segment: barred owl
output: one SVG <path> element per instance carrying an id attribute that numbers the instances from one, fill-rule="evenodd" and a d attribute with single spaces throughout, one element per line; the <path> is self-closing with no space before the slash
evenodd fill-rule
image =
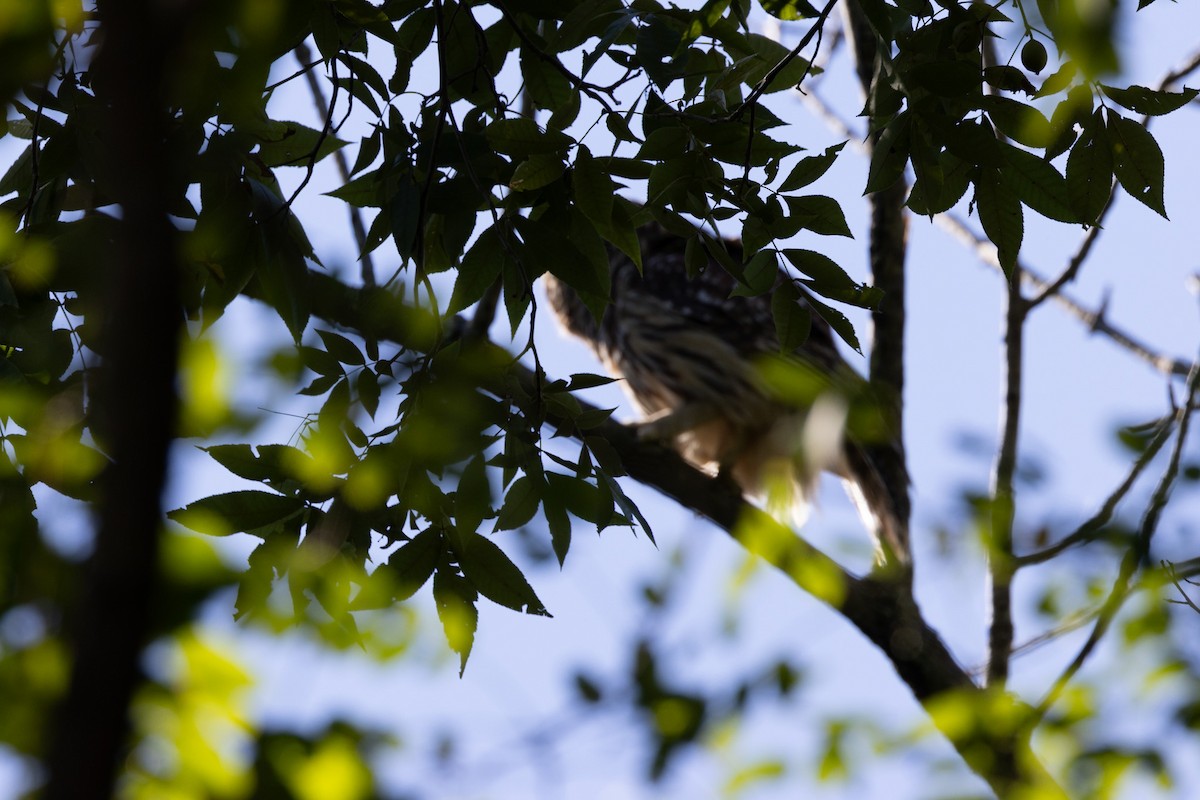
<path id="1" fill-rule="evenodd" d="M 851 497 L 874 536 L 880 564 L 905 565 L 909 560 L 907 525 L 897 514 L 896 488 L 886 485 L 876 464 L 878 451 L 888 443 L 861 443 L 845 432 L 847 398 L 866 389 L 866 381 L 839 355 L 829 327 L 814 313 L 809 338 L 792 353 L 781 354 L 769 295 L 732 297 L 737 281 L 713 260 L 690 279 L 685 263 L 685 239 L 653 224 L 639 229 L 643 267 L 641 273 L 626 255 L 610 247 L 611 301 L 598 321 L 575 291 L 547 273 L 546 295 L 562 327 L 588 344 L 611 374 L 622 379 L 623 387 L 641 413 L 640 435 L 670 443 L 689 463 L 712 474 L 728 474 L 748 496 L 762 499 L 773 512 L 786 510 L 793 524 L 804 520 L 820 473 L 827 470 L 843 478 Z M 784 401 L 767 388 L 760 370 L 762 359 L 774 356 L 816 379 L 823 390 L 806 402 Z M 725 243 L 733 259 L 742 257 L 739 243 Z M 775 286 L 792 279 L 781 270 Z"/>

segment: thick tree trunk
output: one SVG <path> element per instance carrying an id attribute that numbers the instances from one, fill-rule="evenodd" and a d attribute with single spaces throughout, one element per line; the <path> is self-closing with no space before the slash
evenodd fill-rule
<path id="1" fill-rule="evenodd" d="M 96 538 L 76 607 L 68 613 L 67 634 L 73 657 L 69 687 L 58 713 L 45 764 L 48 778 L 43 797 L 52 800 L 110 797 L 129 733 L 128 706 L 141 679 L 140 656 L 148 638 L 157 567 L 161 496 L 176 414 L 175 377 L 182 314 L 176 300 L 178 279 L 174 232 L 165 212 L 165 117 L 159 98 L 171 40 L 157 3 L 113 0 L 99 3 L 103 44 L 92 71 L 96 93 L 107 109 L 102 135 L 110 149 L 111 177 L 101 189 L 121 205 L 115 272 L 112 276 L 103 367 L 93 413 L 94 425 L 112 461 L 102 478 Z M 173 8 L 171 26 L 181 26 L 181 8 Z"/>

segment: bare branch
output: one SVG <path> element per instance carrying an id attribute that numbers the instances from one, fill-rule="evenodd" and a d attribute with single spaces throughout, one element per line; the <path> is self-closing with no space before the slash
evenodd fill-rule
<path id="1" fill-rule="evenodd" d="M 1003 686 L 1007 680 L 1010 656 L 1014 635 L 1011 607 L 1011 582 L 1016 569 L 1013 557 L 1013 525 L 1015 514 L 1015 495 L 1014 478 L 1016 470 L 1022 393 L 1024 325 L 1028 306 L 1020 291 L 1020 273 L 1014 270 L 1008 281 L 1004 361 L 1005 374 L 1001 442 L 993 470 L 992 483 L 990 539 L 988 551 L 991 580 L 992 619 L 989 634 L 989 655 L 987 679 L 988 685 Z"/>
<path id="2" fill-rule="evenodd" d="M 827 0 L 826 4 L 815 19 L 813 24 L 801 39 L 799 43 L 764 76 L 746 98 L 746 99 L 731 111 L 728 118 L 732 120 L 739 120 L 747 110 L 755 105 L 772 82 L 803 50 L 809 44 L 813 37 L 819 34 L 833 8 L 839 0 Z"/>
<path id="3" fill-rule="evenodd" d="M 1101 608 L 1089 637 L 1075 657 L 1056 680 L 1036 709 L 1039 718 L 1045 715 L 1066 686 L 1082 667 L 1106 632 L 1131 590 L 1130 581 L 1138 569 L 1146 562 L 1162 511 L 1165 507 L 1177 477 L 1183 448 L 1187 438 L 1192 409 L 1200 380 L 1200 360 L 1196 360 L 1189 373 L 1186 399 L 1176 412 L 1176 443 L 1167 466 L 1149 502 L 1136 539 L 1123 558 L 1113 587 Z"/>
<path id="4" fill-rule="evenodd" d="M 353 205 L 348 205 L 351 224 L 361 263 L 361 280 L 366 287 L 376 285 L 375 271 L 372 256 L 367 247 L 367 235 L 360 209 Z M 295 56 L 301 65 L 310 65 L 301 69 L 299 74 L 303 73 L 319 117 L 327 118 L 333 111 L 327 104 L 318 78 L 311 68 L 312 53 L 306 42 L 302 42 L 294 48 Z M 343 152 L 339 147 L 333 154 L 340 178 L 345 184 L 350 178 L 350 167 Z M 319 60 L 312 63 L 317 64 Z"/>
<path id="5" fill-rule="evenodd" d="M 932 703 L 949 692 L 962 693 L 964 701 L 984 701 L 985 691 L 976 686 L 921 614 L 906 581 L 852 576 L 831 558 L 745 500 L 730 482 L 709 476 L 689 466 L 677 453 L 656 443 L 642 441 L 634 428 L 608 420 L 586 433 L 603 438 L 614 449 L 630 477 L 666 495 L 714 524 L 786 575 L 796 586 L 827 602 L 888 656 L 899 676 L 922 703 Z M 440 336 L 430 312 L 401 304 L 397 298 L 382 289 L 353 289 L 322 273 L 309 271 L 315 315 L 330 322 L 422 352 L 436 345 Z M 1011 731 L 942 729 L 967 762 L 1002 796 L 1008 796 L 1017 786 L 1036 787 L 1048 797 L 1066 797 L 1028 751 L 1031 727 L 1023 725 Z M 485 340 L 473 346 L 494 350 L 495 358 L 483 359 L 481 363 L 510 364 L 507 371 L 478 376 L 483 392 L 507 398 L 506 381 L 516 380 L 528 393 L 536 392 L 540 375 L 519 364 L 512 364 L 508 352 Z M 571 418 L 548 406 L 545 422 L 562 432 L 579 435 Z M 1022 767 L 1018 775 L 996 767 L 992 753 L 1011 754 Z M 469 323 L 459 320 L 454 326 L 461 330 Z M 580 401 L 584 413 L 593 408 Z"/>
<path id="6" fill-rule="evenodd" d="M 1102 334 L 1150 365 L 1155 369 L 1165 375 L 1187 376 L 1190 371 L 1190 364 L 1158 352 L 1125 331 L 1109 323 L 1105 318 L 1106 309 L 1093 310 L 1058 291 L 1053 298 L 1073 316 L 1086 325 L 1091 331 Z M 1000 267 L 995 248 L 987 239 L 973 230 L 955 214 L 946 213 L 935 216 L 934 222 L 975 252 L 980 261 L 1002 272 Z M 1048 281 L 1019 261 L 1017 267 L 1024 282 L 1036 290 L 1042 291 L 1049 285 Z"/>
<path id="7" fill-rule="evenodd" d="M 1186 590 L 1181 586 L 1181 581 L 1194 586 L 1196 583 L 1185 578 L 1181 579 L 1178 575 L 1173 565 L 1165 561 L 1160 562 L 1168 577 L 1183 599 L 1181 600 L 1168 600 L 1170 602 L 1187 606 L 1198 613 L 1200 613 L 1200 605 L 1193 601 Z"/>
<path id="8" fill-rule="evenodd" d="M 1021 567 L 1045 562 L 1071 547 L 1092 541 L 1097 533 L 1112 519 L 1117 506 L 1132 487 L 1136 480 L 1165 444 L 1174 428 L 1173 417 L 1163 420 L 1154 437 L 1137 459 L 1130 471 L 1120 485 L 1111 493 L 1099 511 L 1060 541 L 1042 550 L 1016 558 L 1016 567 Z"/>

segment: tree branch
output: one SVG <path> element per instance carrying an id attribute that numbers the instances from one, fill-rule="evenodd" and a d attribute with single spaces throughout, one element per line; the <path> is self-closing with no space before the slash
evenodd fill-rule
<path id="1" fill-rule="evenodd" d="M 808 30 L 797 45 L 773 67 L 766 74 L 758 83 L 745 100 L 733 109 L 727 117 L 732 120 L 740 120 L 747 110 L 753 108 L 771 83 L 799 54 L 821 30 L 825 23 L 837 0 L 828 0 Z"/>
<path id="2" fill-rule="evenodd" d="M 1056 302 L 1093 332 L 1101 334 L 1163 374 L 1187 377 L 1191 363 L 1161 353 L 1123 329 L 1108 322 L 1105 316 L 1105 307 L 1094 310 L 1058 290 L 1052 296 Z M 955 214 L 944 213 L 935 216 L 933 221 L 975 254 L 980 261 L 1001 272 L 994 245 L 973 230 Z M 860 140 L 862 135 L 855 131 L 814 92 L 803 95 L 803 102 L 840 136 L 849 139 L 856 148 L 865 151 L 866 147 Z M 1035 291 L 1044 292 L 1050 282 L 1019 261 L 1018 268 L 1025 284 Z"/>
<path id="3" fill-rule="evenodd" d="M 604 438 L 617 454 L 629 476 L 709 520 L 786 575 L 798 587 L 828 603 L 884 652 L 914 696 L 930 709 L 949 695 L 969 704 L 993 703 L 993 694 L 976 686 L 936 633 L 923 619 L 907 582 L 852 576 L 831 558 L 749 503 L 726 481 L 709 476 L 689 466 L 677 453 L 660 445 L 642 441 L 635 430 L 609 419 L 587 433 Z M 309 271 L 314 314 L 331 323 L 421 352 L 435 345 L 439 338 L 434 318 L 426 310 L 411 308 L 383 289 L 353 289 L 324 274 Z M 970 730 L 955 726 L 941 729 L 971 767 L 1005 797 L 1018 786 L 1037 787 L 1049 797 L 1066 797 L 1030 753 L 1027 725 L 1004 731 L 982 724 Z M 484 340 L 473 346 L 494 351 L 485 362 L 511 364 L 507 371 L 479 376 L 481 390 L 500 397 L 508 396 L 505 380 L 517 380 L 528 393 L 536 391 L 538 378 L 531 369 L 513 363 L 510 353 Z M 545 423 L 577 436 L 572 419 L 549 408 Z M 1007 760 L 1022 765 L 1019 772 L 996 768 L 995 753 L 1011 754 Z M 586 402 L 579 401 L 583 412 L 594 410 Z M 982 714 L 985 705 L 970 705 Z M 468 324 L 460 320 L 455 327 L 462 329 Z M 945 720 L 934 714 L 935 725 Z"/>
<path id="4" fill-rule="evenodd" d="M 1091 633 L 1075 657 L 1056 680 L 1036 709 L 1037 717 L 1042 718 L 1093 652 L 1131 591 L 1130 581 L 1138 569 L 1145 564 L 1149 556 L 1152 539 L 1157 529 L 1158 522 L 1177 478 L 1183 449 L 1186 442 L 1192 410 L 1200 383 L 1200 358 L 1194 364 L 1189 374 L 1185 401 L 1176 411 L 1176 443 L 1169 462 L 1149 502 L 1136 538 L 1122 560 L 1117 578 L 1097 617 Z"/>
<path id="5" fill-rule="evenodd" d="M 1016 557 L 1015 563 L 1018 568 L 1045 562 L 1071 547 L 1092 541 L 1097 533 L 1112 519 L 1117 506 L 1169 438 L 1174 426 L 1170 420 L 1164 420 L 1160 426 L 1154 437 L 1137 459 L 1124 480 L 1108 497 L 1100 510 L 1071 533 L 1055 544 L 1033 553 Z"/>
<path id="6" fill-rule="evenodd" d="M 1020 290 L 1020 273 L 1014 270 L 1008 281 L 1004 361 L 1005 373 L 1001 441 L 993 470 L 992 483 L 990 538 L 988 553 L 991 582 L 991 606 L 992 616 L 989 634 L 988 685 L 1003 687 L 1007 680 L 1014 634 L 1011 607 L 1011 582 L 1016 568 L 1013 556 L 1013 530 L 1016 504 L 1014 481 L 1016 469 L 1022 394 L 1024 328 L 1027 306 Z"/>
<path id="7" fill-rule="evenodd" d="M 372 255 L 367 247 L 367 234 L 360 210 L 356 205 L 348 204 L 352 229 L 360 256 L 361 268 L 361 279 L 364 285 L 371 286 L 376 284 L 375 270 Z M 333 111 L 328 105 L 318 78 L 311 68 L 304 68 L 299 71 L 304 75 L 319 118 L 326 119 Z M 333 156 L 340 177 L 344 184 L 350 180 L 350 167 L 342 148 L 334 149 Z M 300 65 L 308 64 L 312 59 L 312 54 L 307 42 L 302 42 L 293 49 Z"/>
<path id="8" fill-rule="evenodd" d="M 1055 301 L 1095 333 L 1100 333 L 1165 375 L 1187 376 L 1190 371 L 1190 363 L 1162 354 L 1124 330 L 1109 323 L 1105 318 L 1106 307 L 1094 311 L 1059 291 L 1054 296 Z M 988 240 L 973 230 L 955 214 L 946 213 L 935 216 L 934 222 L 975 252 L 980 261 L 1001 272 L 995 248 Z M 1048 281 L 1018 260 L 1017 269 L 1025 283 L 1035 290 L 1042 291 L 1050 285 Z"/>

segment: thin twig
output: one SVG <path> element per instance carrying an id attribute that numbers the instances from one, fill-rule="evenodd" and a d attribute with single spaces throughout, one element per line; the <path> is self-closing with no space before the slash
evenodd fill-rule
<path id="1" fill-rule="evenodd" d="M 1007 305 L 1005 331 L 1005 390 L 1003 410 L 1001 443 L 993 470 L 991 508 L 991 541 L 988 549 L 991 590 L 992 619 L 989 634 L 988 685 L 1003 686 L 1007 679 L 1014 633 L 1011 609 L 1011 584 L 1016 568 L 1013 556 L 1013 529 L 1016 506 L 1014 481 L 1016 469 L 1022 394 L 1024 325 L 1027 318 L 1027 304 L 1020 290 L 1021 281 L 1018 271 L 1013 271 L 1008 281 Z"/>
<path id="2" fill-rule="evenodd" d="M 303 66 L 298 70 L 290 75 L 264 87 L 263 93 L 267 94 L 308 72 L 310 72 L 316 67 L 323 63 L 324 59 L 317 59 L 304 63 L 307 59 L 311 58 L 311 52 L 306 42 L 302 42 L 294 48 L 298 59 Z"/>
<path id="3" fill-rule="evenodd" d="M 1171 419 L 1163 421 L 1152 440 L 1136 460 L 1130 471 L 1122 482 L 1109 496 L 1099 511 L 1068 535 L 1058 542 L 1041 550 L 1015 558 L 1017 568 L 1042 563 L 1051 559 L 1060 553 L 1076 545 L 1093 541 L 1097 532 L 1101 530 L 1112 518 L 1119 503 L 1126 495 L 1138 478 L 1169 438 L 1174 427 Z"/>
<path id="4" fill-rule="evenodd" d="M 799 43 L 770 70 L 758 83 L 742 103 L 735 107 L 728 117 L 732 120 L 740 120 L 747 108 L 756 104 L 762 95 L 778 75 L 797 57 L 824 25 L 830 13 L 838 0 L 828 0 L 810 28 L 801 39 Z"/>
<path id="5" fill-rule="evenodd" d="M 1178 474 L 1182 453 L 1187 437 L 1192 410 L 1200 378 L 1200 360 L 1196 360 L 1189 373 L 1186 400 L 1176 411 L 1176 443 L 1172 451 L 1170 460 L 1149 502 L 1135 541 L 1130 547 L 1122 560 L 1117 578 L 1098 614 L 1091 633 L 1075 657 L 1056 680 L 1036 709 L 1037 716 L 1042 717 L 1058 698 L 1065 687 L 1083 666 L 1107 631 L 1131 590 L 1130 580 L 1149 555 L 1150 546 L 1160 518 Z"/>
<path id="6" fill-rule="evenodd" d="M 1103 228 L 1102 223 L 1115 203 L 1117 183 L 1114 179 L 1110 189 L 1108 199 L 1100 213 L 1081 241 L 1079 246 L 1068 262 L 1067 266 L 1057 278 L 1042 288 L 1040 292 L 1029 301 L 1029 306 L 1031 310 L 1055 295 L 1069 282 L 1074 280 L 1083 264 L 1091 252 L 1094 244 Z"/>
<path id="7" fill-rule="evenodd" d="M 578 90 L 601 105 L 607 113 L 614 113 L 614 109 L 604 97 L 602 88 L 588 82 L 576 75 L 569 69 L 556 57 L 543 51 L 520 25 L 512 13 L 503 2 L 496 2 L 495 5 L 525 46 L 536 56 L 561 74 Z"/>
<path id="8" fill-rule="evenodd" d="M 1187 606 L 1198 613 L 1200 613 L 1200 605 L 1193 601 L 1181 584 L 1181 580 L 1191 585 L 1196 585 L 1195 582 L 1185 579 L 1181 579 L 1177 574 L 1173 565 L 1165 561 L 1160 562 L 1168 577 L 1183 599 L 1179 600 L 1169 599 L 1168 602 Z"/>
<path id="9" fill-rule="evenodd" d="M 1150 365 L 1164 375 L 1188 376 L 1190 369 L 1190 364 L 1160 353 L 1123 330 L 1109 323 L 1105 318 L 1106 309 L 1093 310 L 1059 291 L 1053 298 L 1065 309 L 1083 323 L 1093 332 L 1102 334 Z M 956 215 L 949 213 L 936 215 L 934 222 L 969 248 L 973 250 L 980 261 L 1000 271 L 999 261 L 993 244 L 972 229 Z M 1041 290 L 1050 285 L 1048 281 L 1018 261 L 1017 269 L 1026 283 L 1036 290 Z"/>
<path id="10" fill-rule="evenodd" d="M 374 286 L 376 282 L 373 258 L 367 247 L 367 235 L 360 209 L 353 205 L 348 205 L 352 229 L 361 261 L 361 278 L 365 286 Z M 318 116 L 324 116 L 328 113 L 323 90 L 317 77 L 310 67 L 322 62 L 318 60 L 297 73 L 305 76 Z M 350 167 L 343 152 L 339 147 L 333 154 L 340 178 L 345 184 L 350 178 Z M 300 64 L 306 64 L 311 58 L 311 51 L 306 42 L 302 42 L 293 49 Z"/>

